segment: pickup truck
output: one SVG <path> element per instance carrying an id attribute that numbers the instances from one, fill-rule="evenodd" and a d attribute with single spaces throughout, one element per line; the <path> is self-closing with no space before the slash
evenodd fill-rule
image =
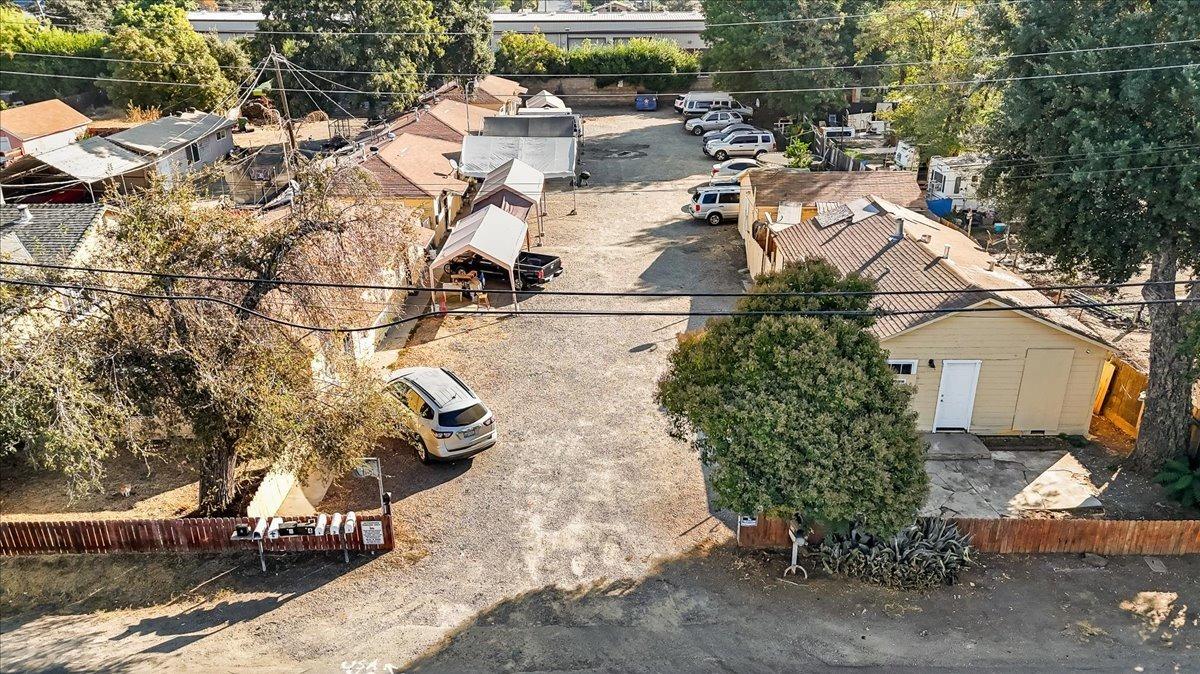
<path id="1" fill-rule="evenodd" d="M 515 290 L 521 290 L 527 286 L 539 286 L 555 278 L 564 272 L 560 257 L 552 255 L 521 251 L 518 255 L 514 268 Z M 452 275 L 476 271 L 485 276 L 492 276 L 508 281 L 508 272 L 502 267 L 476 254 L 458 258 L 447 263 L 442 267 L 445 272 Z"/>

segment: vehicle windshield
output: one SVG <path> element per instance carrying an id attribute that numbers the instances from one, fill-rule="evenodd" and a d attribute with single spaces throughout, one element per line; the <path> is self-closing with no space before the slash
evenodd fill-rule
<path id="1" fill-rule="evenodd" d="M 439 417 L 439 426 L 448 427 L 464 426 L 472 424 L 483 418 L 487 413 L 487 409 L 481 404 L 476 404 L 469 407 L 456 410 L 440 412 Z"/>

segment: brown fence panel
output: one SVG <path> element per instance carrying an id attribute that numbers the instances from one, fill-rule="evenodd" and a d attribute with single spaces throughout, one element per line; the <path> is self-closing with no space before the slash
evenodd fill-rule
<path id="1" fill-rule="evenodd" d="M 739 526 L 737 532 L 737 542 L 739 547 L 750 549 L 790 549 L 792 544 L 789 535 L 791 523 L 788 519 L 759 516 L 755 526 Z"/>
<path id="2" fill-rule="evenodd" d="M 1059 520 L 1007 519 L 972 519 L 962 518 L 954 520 L 960 530 L 971 535 L 973 547 L 981 551 L 1003 553 L 1077 553 L 1088 552 L 1111 555 L 1137 554 L 1156 555 L 1200 554 L 1200 520 L 1172 520 L 1168 521 L 1063 519 Z"/>
<path id="3" fill-rule="evenodd" d="M 257 550 L 258 542 L 246 540 L 230 540 L 236 525 L 243 522 L 253 528 L 254 518 L 190 518 L 169 520 L 31 521 L 0 522 L 0 555 L 9 556 L 35 554 L 74 553 L 167 552 L 212 552 L 241 549 Z M 394 544 L 391 515 L 362 517 L 350 535 L 294 536 L 262 541 L 264 550 L 274 552 L 332 551 L 390 551 Z M 363 540 L 362 525 L 367 522 L 382 522 L 383 545 L 368 545 Z"/>

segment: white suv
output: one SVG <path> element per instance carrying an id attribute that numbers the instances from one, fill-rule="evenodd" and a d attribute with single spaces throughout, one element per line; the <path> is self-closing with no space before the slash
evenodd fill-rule
<path id="1" fill-rule="evenodd" d="M 449 371 L 441 368 L 415 367 L 396 371 L 388 384 L 389 389 L 416 415 L 413 429 L 421 437 L 415 449 L 419 459 L 424 463 L 442 460 L 456 460 L 475 455 L 495 445 L 497 437 L 493 414 L 466 384 Z"/>
<path id="2" fill-rule="evenodd" d="M 682 209 L 690 214 L 693 219 L 706 221 L 712 225 L 719 225 L 725 221 L 736 221 L 739 217 L 741 185 L 725 185 L 723 186 L 703 186 L 697 189 L 693 196 L 690 204 Z"/>
<path id="3" fill-rule="evenodd" d="M 704 153 L 722 162 L 734 155 L 758 157 L 764 154 L 775 150 L 775 144 L 773 134 L 761 131 L 755 132 L 736 132 L 723 139 L 712 140 L 705 144 Z"/>

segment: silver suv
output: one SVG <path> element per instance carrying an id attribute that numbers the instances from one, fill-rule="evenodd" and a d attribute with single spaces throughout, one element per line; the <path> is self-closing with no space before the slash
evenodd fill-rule
<path id="1" fill-rule="evenodd" d="M 773 134 L 763 131 L 753 131 L 749 132 L 736 132 L 722 139 L 713 140 L 705 144 L 704 153 L 722 162 L 732 156 L 751 156 L 757 159 L 764 154 L 775 150 L 775 144 Z"/>
<path id="2" fill-rule="evenodd" d="M 725 221 L 735 221 L 739 218 L 741 185 L 724 185 L 722 186 L 705 186 L 698 188 L 692 197 L 691 204 L 683 209 L 689 212 L 693 219 L 706 221 L 711 225 L 718 225 Z"/>
<path id="3" fill-rule="evenodd" d="M 695 135 L 700 136 L 706 132 L 723 128 L 743 121 L 740 114 L 728 111 L 710 111 L 699 117 L 687 120 L 684 126 L 685 130 Z"/>
<path id="4" fill-rule="evenodd" d="M 726 110 L 738 113 L 744 118 L 749 118 L 753 116 L 754 110 L 750 106 L 744 105 L 735 99 L 731 99 L 727 101 L 715 101 L 709 110 Z"/>
<path id="5" fill-rule="evenodd" d="M 492 413 L 467 385 L 451 372 L 442 368 L 412 367 L 397 371 L 388 383 L 389 390 L 414 413 L 415 419 L 410 420 L 410 426 L 421 437 L 415 448 L 418 458 L 424 463 L 442 460 L 456 460 L 475 455 L 495 445 L 498 436 Z"/>

